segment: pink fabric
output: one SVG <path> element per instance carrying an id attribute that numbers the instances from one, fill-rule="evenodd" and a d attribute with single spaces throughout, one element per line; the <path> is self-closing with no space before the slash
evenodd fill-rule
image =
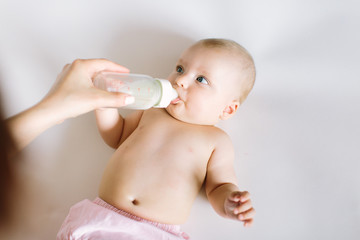
<path id="1" fill-rule="evenodd" d="M 99 198 L 97 198 L 92 202 L 89 200 L 84 200 L 71 207 L 70 211 L 59 231 L 57 237 L 58 240 L 69 239 L 73 240 L 78 239 L 86 239 L 90 240 L 97 239 L 105 239 L 110 240 L 114 239 L 139 240 L 147 239 L 162 240 L 170 240 L 189 239 L 188 235 L 180 230 L 180 226 L 163 224 L 146 220 L 119 209 L 118 209 Z"/>

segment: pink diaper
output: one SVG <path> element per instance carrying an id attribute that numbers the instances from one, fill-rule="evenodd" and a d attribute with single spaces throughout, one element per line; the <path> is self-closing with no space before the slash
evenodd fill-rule
<path id="1" fill-rule="evenodd" d="M 57 235 L 57 240 L 70 239 L 85 239 L 89 240 L 96 239 L 105 239 L 110 240 L 114 239 L 139 240 L 147 239 L 162 240 L 170 240 L 189 239 L 188 235 L 180 230 L 180 226 L 176 225 L 168 225 L 150 221 L 131 214 L 122 210 L 118 209 L 99 198 L 97 198 L 92 202 L 86 199 L 74 205 L 70 210 Z"/>

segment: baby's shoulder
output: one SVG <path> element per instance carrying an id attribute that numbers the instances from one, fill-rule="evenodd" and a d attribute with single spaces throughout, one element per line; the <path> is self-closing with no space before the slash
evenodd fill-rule
<path id="1" fill-rule="evenodd" d="M 234 156 L 234 145 L 232 141 L 230 136 L 223 130 L 219 128 L 217 128 L 214 132 L 214 136 L 213 134 L 214 139 L 214 143 L 213 147 L 215 151 L 214 150 L 214 154 L 216 152 L 217 153 L 212 156 L 221 156 L 220 160 L 221 159 L 225 156 Z"/>
<path id="2" fill-rule="evenodd" d="M 210 127 L 209 131 L 207 131 L 208 135 L 208 137 L 214 140 L 215 142 L 220 143 L 231 143 L 231 140 L 229 135 L 223 130 L 222 129 L 215 126 L 211 127 Z"/>
<path id="3" fill-rule="evenodd" d="M 222 129 L 216 126 L 209 126 L 208 125 L 207 130 L 210 134 L 215 136 L 222 137 L 228 136 L 228 134 Z"/>

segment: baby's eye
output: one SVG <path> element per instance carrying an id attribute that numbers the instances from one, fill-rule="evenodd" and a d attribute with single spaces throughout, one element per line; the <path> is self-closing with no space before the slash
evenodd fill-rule
<path id="1" fill-rule="evenodd" d="M 185 72 L 184 71 L 182 66 L 177 66 L 176 68 L 176 72 L 181 73 Z"/>
<path id="2" fill-rule="evenodd" d="M 208 84 L 208 82 L 204 77 L 200 76 L 196 78 L 197 81 L 204 84 Z"/>

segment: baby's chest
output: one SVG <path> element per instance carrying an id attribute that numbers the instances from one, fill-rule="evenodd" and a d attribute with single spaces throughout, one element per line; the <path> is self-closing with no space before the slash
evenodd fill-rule
<path id="1" fill-rule="evenodd" d="M 149 143 L 148 147 L 150 152 L 155 150 L 160 156 L 170 157 L 176 161 L 180 158 L 184 159 L 188 159 L 191 161 L 198 160 L 207 161 L 210 157 L 213 151 L 216 140 L 211 133 L 214 130 L 210 127 L 188 124 L 174 119 L 168 116 L 168 114 L 160 114 L 152 115 L 148 114 L 144 116 L 144 121 L 139 124 L 138 131 L 138 139 L 145 139 Z"/>
<path id="2" fill-rule="evenodd" d="M 164 138 L 159 140 L 160 145 L 158 146 L 159 152 L 162 156 L 165 156 L 174 160 L 175 161 L 186 162 L 190 162 L 194 164 L 206 164 L 211 155 L 213 151 L 213 146 L 212 141 L 201 134 L 193 131 L 188 132 L 183 130 L 184 131 L 179 131 L 174 134 L 164 136 Z"/>

